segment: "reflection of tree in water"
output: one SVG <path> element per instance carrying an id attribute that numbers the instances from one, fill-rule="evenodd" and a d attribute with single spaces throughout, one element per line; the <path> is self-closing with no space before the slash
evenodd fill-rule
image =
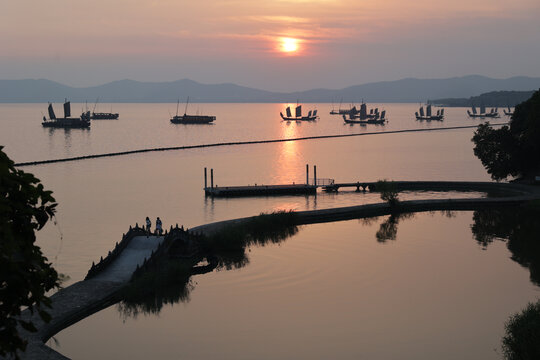
<path id="1" fill-rule="evenodd" d="M 195 255 L 188 258 L 166 259 L 158 262 L 153 269 L 132 280 L 122 293 L 122 302 L 118 304 L 118 310 L 125 317 L 135 317 L 141 314 L 159 314 L 164 305 L 182 302 L 189 302 L 189 295 L 195 286 L 191 279 L 192 275 L 208 273 L 216 269 L 223 269 L 227 270 L 241 268 L 249 264 L 249 259 L 246 253 L 246 248 L 253 245 L 262 246 L 269 244 L 277 244 L 298 232 L 294 213 L 286 212 L 279 212 L 271 214 L 262 214 L 243 223 L 227 226 L 214 235 L 207 237 L 203 237 L 199 244 L 199 249 Z M 169 255 L 176 254 L 174 244 Z"/>
<path id="2" fill-rule="evenodd" d="M 376 234 L 376 238 L 378 242 L 383 243 L 389 240 L 396 240 L 398 225 L 400 220 L 405 219 L 413 218 L 415 213 L 396 213 L 390 215 L 386 220 L 381 223 L 379 229 Z"/>
<path id="3" fill-rule="evenodd" d="M 535 284 L 540 286 L 540 210 L 526 207 L 524 208 L 512 208 L 479 210 L 474 212 L 473 218 L 474 222 L 471 228 L 477 242 L 485 248 L 495 240 L 507 241 L 507 247 L 512 254 L 511 258 L 523 266 L 529 268 L 531 281 Z"/>

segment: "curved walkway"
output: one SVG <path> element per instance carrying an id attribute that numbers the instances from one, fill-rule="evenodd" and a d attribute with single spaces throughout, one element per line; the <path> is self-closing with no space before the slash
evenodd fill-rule
<path id="1" fill-rule="evenodd" d="M 77 282 L 59 291 L 51 297 L 53 307 L 47 311 L 52 317 L 51 323 L 44 323 L 37 314 L 31 314 L 26 310 L 21 318 L 32 321 L 38 330 L 35 334 L 21 329 L 21 334 L 28 342 L 27 351 L 20 357 L 24 359 L 67 359 L 62 355 L 43 344 L 56 333 L 90 315 L 118 302 L 118 292 L 127 284 L 136 268 L 144 262 L 163 240 L 163 236 L 135 236 L 120 254 L 117 259 L 100 273 L 91 279 Z"/>
<path id="2" fill-rule="evenodd" d="M 118 292 L 129 280 L 137 265 L 141 265 L 145 257 L 149 257 L 164 237 L 153 237 L 139 236 L 132 239 L 131 243 L 107 269 L 90 280 L 81 281 L 61 290 L 51 297 L 53 305 L 51 313 L 53 320 L 47 325 L 36 315 L 32 316 L 27 310 L 22 314 L 26 320 L 32 320 L 38 329 L 38 333 L 21 332 L 22 336 L 29 341 L 27 351 L 20 357 L 26 359 L 66 359 L 63 355 L 51 349 L 44 344 L 48 339 L 61 330 L 90 315 L 119 301 Z M 400 202 L 398 208 L 393 208 L 385 203 L 381 203 L 297 212 L 298 225 L 328 222 L 385 215 L 395 212 L 416 212 L 446 210 L 473 210 L 490 207 L 517 206 L 533 200 L 540 200 L 540 187 L 516 184 L 480 182 L 394 182 L 403 186 L 412 187 L 416 190 L 429 190 L 435 187 L 439 189 L 455 189 L 477 191 L 502 191 L 514 196 L 487 198 L 415 200 Z M 216 222 L 192 228 L 190 231 L 212 234 L 227 225 L 241 223 L 253 217 Z"/>

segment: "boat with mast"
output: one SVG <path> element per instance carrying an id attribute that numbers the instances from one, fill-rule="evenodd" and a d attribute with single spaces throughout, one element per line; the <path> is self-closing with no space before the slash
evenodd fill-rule
<path id="1" fill-rule="evenodd" d="M 64 110 L 64 118 L 57 118 L 54 112 L 53 107 L 51 102 L 48 106 L 48 110 L 49 120 L 44 115 L 43 117 L 42 127 L 67 128 L 90 128 L 90 111 L 83 112 L 80 117 L 71 117 L 71 107 L 70 102 L 66 99 L 63 106 Z"/>
<path id="2" fill-rule="evenodd" d="M 356 114 L 352 114 L 352 113 L 346 115 L 342 115 L 345 122 L 351 124 L 355 123 L 360 124 L 382 124 L 387 121 L 386 116 L 386 111 L 379 112 L 378 108 L 367 110 L 367 106 L 363 101 L 360 108 L 360 109 Z M 347 115 L 350 117 L 347 120 Z"/>
<path id="3" fill-rule="evenodd" d="M 110 113 L 104 112 L 95 112 L 98 102 L 99 98 L 97 98 L 92 111 L 91 118 L 93 120 L 115 120 L 119 118 L 119 114 L 117 113 L 112 113 L 112 110 Z"/>
<path id="4" fill-rule="evenodd" d="M 508 111 L 504 110 L 503 109 L 504 115 L 508 116 L 512 116 L 514 113 L 514 112 L 510 107 L 509 105 L 508 108 L 507 106 Z"/>
<path id="5" fill-rule="evenodd" d="M 281 118 L 285 121 L 313 121 L 320 117 L 317 114 L 317 110 L 310 110 L 307 115 L 308 116 L 302 116 L 302 105 L 298 105 L 298 102 L 297 105 L 295 109 L 295 116 L 293 117 L 292 115 L 290 106 L 289 105 L 286 109 L 286 115 L 285 117 L 281 111 L 280 114 Z"/>
<path id="6" fill-rule="evenodd" d="M 381 112 L 376 114 L 376 116 L 361 120 L 352 118 L 347 119 L 346 115 L 343 115 L 343 119 L 345 123 L 352 124 L 385 124 L 388 120 L 386 117 L 386 109 Z"/>
<path id="7" fill-rule="evenodd" d="M 335 110 L 333 105 L 331 112 L 330 110 L 330 114 L 333 115 L 347 115 L 352 114 L 354 115 L 358 113 L 358 109 L 353 105 L 351 103 L 351 108 L 349 109 L 341 109 L 342 101 L 341 99 L 340 104 L 338 110 Z"/>
<path id="8" fill-rule="evenodd" d="M 473 104 L 472 109 L 472 114 L 471 111 L 467 110 L 469 117 L 474 118 L 498 118 L 499 116 L 497 109 L 498 108 L 492 108 L 490 112 L 486 112 L 486 107 L 483 105 L 480 106 L 479 113 L 477 113 L 477 109 Z"/>
<path id="9" fill-rule="evenodd" d="M 424 114 L 424 108 L 422 105 L 419 109 L 419 112 L 415 112 L 416 119 L 419 120 L 425 120 L 429 121 L 433 120 L 442 121 L 444 118 L 444 109 L 438 109 L 436 114 L 432 114 L 432 106 L 433 105 L 429 104 L 426 107 L 426 111 Z"/>
<path id="10" fill-rule="evenodd" d="M 178 115 L 179 99 L 177 103 L 177 108 L 176 115 L 170 119 L 171 123 L 178 124 L 209 124 L 216 120 L 216 116 L 202 115 L 187 115 L 187 109 L 189 102 L 189 98 L 188 96 L 185 107 L 184 115 Z"/>

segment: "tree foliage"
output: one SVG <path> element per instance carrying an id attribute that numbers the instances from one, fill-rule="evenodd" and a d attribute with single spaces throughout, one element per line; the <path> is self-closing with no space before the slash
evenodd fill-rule
<path id="1" fill-rule="evenodd" d="M 505 126 L 499 129 L 493 129 L 488 122 L 479 126 L 472 139 L 475 145 L 474 150 L 475 155 L 480 159 L 490 175 L 495 180 L 501 180 L 511 176 L 533 176 L 540 170 L 540 90 L 535 92 L 530 99 L 516 106 L 514 113 L 511 119 L 510 126 Z"/>
<path id="2" fill-rule="evenodd" d="M 15 168 L 14 163 L 3 151 L 0 145 L 0 356 L 13 355 L 17 358 L 16 351 L 26 349 L 26 342 L 19 336 L 17 324 L 29 331 L 36 331 L 33 324 L 17 318 L 21 313 L 21 308 L 28 307 L 32 312 L 37 311 L 44 321 L 49 321 L 50 317 L 44 308 L 50 306 L 50 301 L 45 295 L 47 291 L 59 286 L 58 274 L 41 252 L 40 248 L 34 244 L 36 240 L 35 231 L 40 230 L 54 215 L 56 204 L 51 191 L 45 191 L 40 181 L 31 174 Z"/>
<path id="3" fill-rule="evenodd" d="M 502 340 L 504 357 L 509 360 L 533 360 L 540 359 L 540 300 L 535 303 L 529 303 L 521 313 L 513 314 L 505 325 L 506 329 L 506 333 Z"/>
<path id="4" fill-rule="evenodd" d="M 385 180 L 379 180 L 376 184 L 376 190 L 381 192 L 380 196 L 382 200 L 388 203 L 391 207 L 395 207 L 399 204 L 399 200 L 398 196 L 399 194 L 393 182 Z"/>

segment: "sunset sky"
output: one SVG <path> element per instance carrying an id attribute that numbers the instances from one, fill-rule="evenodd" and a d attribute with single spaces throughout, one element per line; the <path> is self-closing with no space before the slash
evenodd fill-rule
<path id="1" fill-rule="evenodd" d="M 27 0 L 10 1 L 3 0 L 0 13 L 0 79 L 44 78 L 75 86 L 89 86 L 127 78 L 142 81 L 169 81 L 187 78 L 204 83 L 230 82 L 268 90 L 292 91 L 319 87 L 338 88 L 374 81 L 393 80 L 409 77 L 439 78 L 477 74 L 500 78 L 519 75 L 540 76 L 540 0 L 414 0 L 410 1 L 394 0 L 201 0 L 195 1 L 151 0 L 49 0 L 45 1 Z"/>

